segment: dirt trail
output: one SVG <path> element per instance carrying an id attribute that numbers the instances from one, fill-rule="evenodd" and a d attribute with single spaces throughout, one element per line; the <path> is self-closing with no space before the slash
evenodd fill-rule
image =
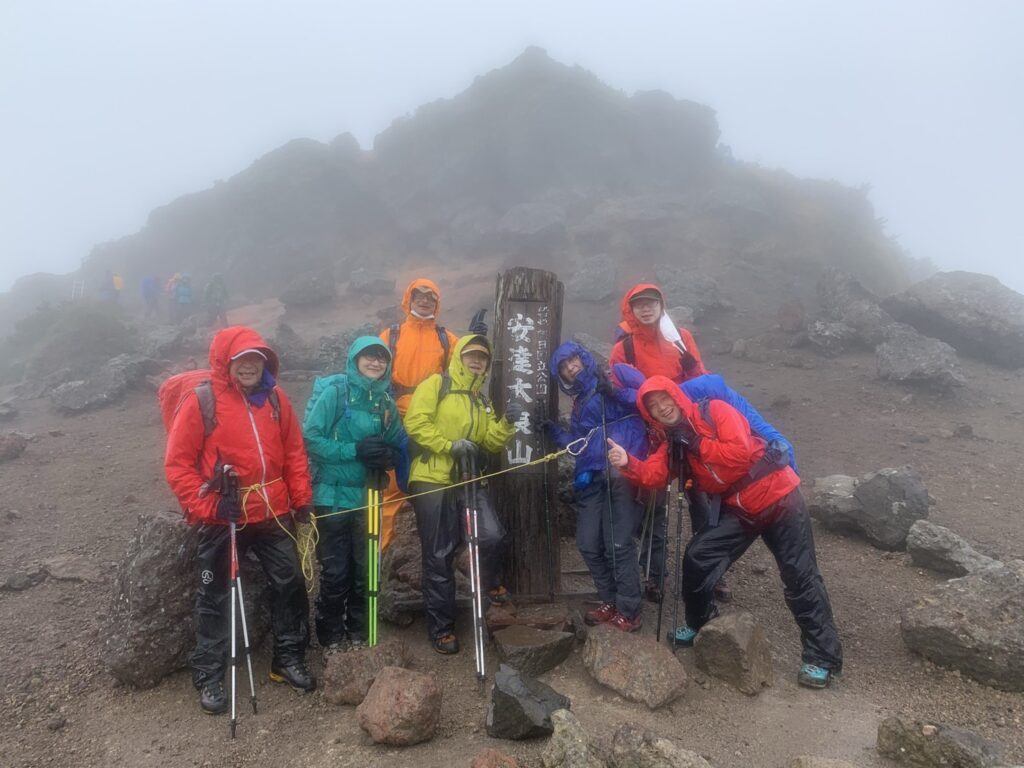
<path id="1" fill-rule="evenodd" d="M 120 405 L 72 419 L 55 415 L 44 400 L 19 403 L 22 412 L 9 427 L 37 435 L 23 456 L 3 466 L 0 505 L 0 573 L 8 573 L 57 555 L 76 554 L 100 574 L 95 582 L 48 580 L 23 592 L 0 592 L 0 642 L 5 660 L 0 707 L 0 764 L 14 766 L 377 766 L 467 766 L 473 754 L 490 746 L 519 756 L 525 766 L 538 765 L 543 742 L 517 744 L 490 740 L 483 731 L 485 700 L 473 681 L 471 652 L 448 660 L 431 653 L 420 623 L 404 630 L 384 629 L 407 640 L 418 668 L 438 671 L 445 689 L 440 732 L 432 742 L 402 751 L 371 746 L 355 724 L 353 708 L 332 708 L 317 694 L 303 698 L 264 682 L 260 687 L 261 713 L 241 721 L 239 740 L 228 743 L 226 719 L 201 716 L 186 672 L 179 673 L 149 692 L 115 687 L 99 665 L 99 627 L 108 607 L 112 566 L 121 557 L 138 515 L 174 506 L 161 470 L 163 433 L 153 394 L 134 392 Z M 836 688 L 821 693 L 799 690 L 793 678 L 799 661 L 798 634 L 782 602 L 781 587 L 768 551 L 756 544 L 733 572 L 736 607 L 752 611 L 764 624 L 772 644 L 777 676 L 775 687 L 753 700 L 694 670 L 690 651 L 679 651 L 692 685 L 674 706 L 651 714 L 589 681 L 577 654 L 543 678 L 573 700 L 573 709 L 593 734 L 605 734 L 622 721 L 633 720 L 708 756 L 717 767 L 779 766 L 796 754 L 817 754 L 880 767 L 873 749 L 876 723 L 887 714 L 906 713 L 966 727 L 1007 743 L 1010 758 L 1024 762 L 1024 696 L 993 691 L 909 655 L 898 634 L 899 610 L 934 584 L 937 577 L 910 566 L 905 554 L 886 553 L 817 528 L 818 555 L 846 649 L 845 676 Z M 937 502 L 930 515 L 998 558 L 1019 557 L 1024 550 L 1024 528 L 1021 524 L 1024 376 L 964 360 L 969 386 L 952 397 L 916 394 L 875 380 L 873 355 L 857 354 L 830 361 L 812 357 L 809 370 L 740 361 L 714 351 L 757 324 L 758 318 L 728 314 L 698 329 L 707 360 L 794 440 L 805 479 L 837 472 L 852 474 L 909 463 L 919 471 Z M 488 297 L 494 274 L 482 267 L 478 273 L 443 279 L 459 288 L 446 292 L 448 324 L 456 329 L 475 303 Z M 368 304 L 303 324 L 300 332 L 336 330 L 372 313 Z M 309 384 L 285 384 L 291 397 L 303 404 Z M 974 439 L 947 436 L 961 422 L 972 426 Z M 265 647 L 256 658 L 262 680 L 269 660 Z M 610 322 L 591 331 L 595 335 L 610 336 Z"/>

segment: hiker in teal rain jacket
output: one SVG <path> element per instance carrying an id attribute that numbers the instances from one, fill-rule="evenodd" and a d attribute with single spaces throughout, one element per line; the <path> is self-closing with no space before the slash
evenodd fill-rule
<path id="1" fill-rule="evenodd" d="M 391 353 L 377 336 L 358 337 L 349 348 L 346 372 L 316 381 L 302 428 L 313 475 L 313 493 L 319 537 L 316 553 L 321 566 L 320 587 L 316 602 L 316 632 L 319 643 L 327 652 L 346 649 L 349 645 L 365 645 L 367 628 L 367 518 L 365 509 L 368 483 L 382 488 L 386 481 L 385 472 L 399 464 L 406 438 L 391 391 Z"/>

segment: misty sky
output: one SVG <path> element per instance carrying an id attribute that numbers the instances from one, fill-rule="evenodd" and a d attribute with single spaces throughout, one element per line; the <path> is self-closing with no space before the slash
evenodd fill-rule
<path id="1" fill-rule="evenodd" d="M 270 3 L 253 0 L 122 0 L 5 0 L 0 12 L 0 291 L 22 273 L 73 270 L 94 244 L 138 231 L 151 208 L 235 174 L 274 147 L 299 136 L 325 140 L 349 130 L 368 148 L 375 134 L 422 103 L 461 92 L 475 76 L 508 62 L 530 44 L 543 46 L 555 59 L 584 66 L 623 91 L 659 88 L 716 108 L 724 141 L 738 158 L 856 185 L 870 184 L 877 213 L 913 256 L 928 256 L 941 267 L 988 271 L 1024 292 L 1024 193 L 1024 2 L 941 2 L 930 0 L 887 2 L 604 2 L 585 0 L 345 3 L 334 1 Z"/>

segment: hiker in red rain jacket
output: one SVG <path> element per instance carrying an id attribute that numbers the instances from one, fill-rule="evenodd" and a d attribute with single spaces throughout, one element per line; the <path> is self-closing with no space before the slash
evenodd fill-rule
<path id="1" fill-rule="evenodd" d="M 658 286 L 642 282 L 627 291 L 621 302 L 622 321 L 616 329 L 616 339 L 609 357 L 609 364 L 615 385 L 622 386 L 615 373 L 617 363 L 626 363 L 636 368 L 647 378 L 657 375 L 666 376 L 679 384 L 707 373 L 697 345 L 691 333 L 683 327 L 677 328 L 681 347 L 666 337 L 661 326 L 665 309 L 665 297 Z M 659 603 L 665 574 L 667 528 L 666 501 L 659 491 L 651 499 L 653 516 L 650 526 L 651 541 L 649 548 L 642 545 L 640 563 L 647 576 L 645 588 L 648 600 Z M 691 495 L 689 507 L 692 531 L 700 530 L 706 516 L 705 500 Z M 718 600 L 730 601 L 733 594 L 723 578 L 716 587 Z"/>
<path id="2" fill-rule="evenodd" d="M 223 683 L 229 649 L 229 522 L 237 523 L 239 554 L 251 549 L 257 556 L 268 579 L 274 646 L 270 678 L 303 691 L 313 690 L 316 683 L 304 664 L 309 635 L 307 594 L 295 544 L 294 521 L 308 522 L 312 506 L 311 480 L 300 424 L 285 394 L 275 384 L 279 358 L 251 328 L 236 326 L 218 331 L 212 342 L 209 355 L 215 419 L 212 431 L 207 436 L 198 394 L 189 393 L 182 401 L 169 430 L 165 458 L 165 472 L 168 483 L 184 509 L 187 522 L 198 527 L 196 574 L 196 647 L 190 657 L 194 684 L 200 691 L 200 708 L 211 714 L 222 714 L 228 705 Z M 239 478 L 239 498 L 219 494 L 224 465 L 231 465 Z"/>
<path id="3" fill-rule="evenodd" d="M 677 474 L 681 485 L 689 477 L 699 491 L 709 494 L 719 511 L 687 544 L 683 564 L 682 595 L 685 605 L 686 624 L 675 629 L 670 637 L 676 644 L 690 646 L 701 628 L 717 615 L 713 585 L 759 536 L 775 557 L 784 586 L 785 599 L 800 629 L 803 652 L 798 682 L 806 687 L 824 688 L 842 668 L 842 651 L 825 585 L 818 569 L 809 517 L 800 489 L 800 479 L 788 464 L 788 456 L 770 451 L 764 441 L 753 435 L 744 415 L 723 400 L 709 400 L 693 403 L 674 382 L 660 375 L 648 379 L 638 391 L 637 406 L 642 416 L 653 428 L 662 441 L 645 461 L 628 455 L 622 447 L 609 440 L 609 463 L 636 484 L 651 488 L 664 487 L 671 474 Z"/>

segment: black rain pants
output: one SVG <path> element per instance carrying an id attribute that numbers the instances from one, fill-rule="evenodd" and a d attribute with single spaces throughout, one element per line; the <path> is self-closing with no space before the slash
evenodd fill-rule
<path id="1" fill-rule="evenodd" d="M 284 666 L 303 661 L 309 638 L 307 592 L 295 545 L 281 524 L 294 535 L 294 526 L 290 516 L 237 527 L 237 542 L 240 560 L 249 550 L 255 554 L 267 578 L 274 646 L 274 664 Z M 230 626 L 229 529 L 226 524 L 200 525 L 198 532 L 196 567 L 197 588 L 195 614 L 196 646 L 190 657 L 195 688 L 223 679 L 230 658 Z M 239 653 L 242 648 L 241 624 L 236 626 Z M 247 615 L 251 637 L 253 616 Z"/>
<path id="2" fill-rule="evenodd" d="M 454 632 L 456 612 L 456 585 L 453 564 L 458 545 L 467 540 L 465 519 L 466 501 L 469 488 L 465 486 L 454 488 L 423 482 L 412 482 L 409 489 L 411 495 L 432 491 L 438 492 L 412 499 L 422 548 L 422 588 L 428 623 L 429 636 L 433 640 Z M 481 573 L 481 587 L 484 593 L 500 585 L 503 572 L 506 546 L 506 532 L 495 513 L 486 489 L 478 486 L 475 495 L 478 520 L 477 524 Z"/>
<path id="3" fill-rule="evenodd" d="M 318 533 L 317 556 L 321 567 L 319 589 L 316 601 L 315 625 L 318 642 L 324 648 L 342 641 L 347 634 L 354 640 L 367 640 L 368 612 L 367 593 L 368 583 L 367 520 L 366 511 L 347 511 L 320 517 L 333 511 L 328 507 L 317 507 L 317 527 Z"/>

